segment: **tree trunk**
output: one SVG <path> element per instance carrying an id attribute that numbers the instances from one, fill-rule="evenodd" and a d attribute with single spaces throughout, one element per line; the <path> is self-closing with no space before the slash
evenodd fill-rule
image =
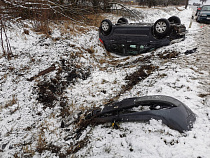
<path id="1" fill-rule="evenodd" d="M 190 0 L 186 0 L 185 7 L 185 9 L 187 9 L 189 1 Z"/>

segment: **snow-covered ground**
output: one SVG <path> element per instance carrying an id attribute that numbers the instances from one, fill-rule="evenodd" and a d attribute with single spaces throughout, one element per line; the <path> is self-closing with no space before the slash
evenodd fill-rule
<path id="1" fill-rule="evenodd" d="M 98 40 L 98 32 L 96 27 L 86 27 L 62 23 L 51 23 L 52 34 L 48 37 L 42 34 L 36 33 L 32 30 L 32 21 L 26 21 L 7 24 L 7 35 L 9 39 L 13 55 L 11 59 L 7 59 L 0 49 L 0 128 L 0 157 L 72 157 L 132 157 L 157 158 L 180 157 L 184 158 L 197 157 L 207 158 L 210 154 L 210 139 L 207 135 L 210 131 L 210 121 L 209 76 L 208 61 L 203 67 L 199 61 L 199 56 L 204 55 L 209 58 L 209 49 L 204 49 L 199 40 L 200 34 L 210 31 L 209 26 L 193 22 L 190 29 L 190 22 L 193 10 L 169 7 L 152 9 L 132 8 L 142 12 L 144 22 L 154 22 L 160 18 L 168 18 L 173 15 L 180 16 L 182 23 L 189 29 L 185 40 L 138 56 L 123 57 L 113 54 L 107 53 Z M 184 133 L 173 130 L 156 120 L 152 120 L 148 123 L 119 123 L 120 129 L 113 129 L 111 124 L 93 126 L 88 126 L 82 133 L 78 140 L 74 137 L 78 126 L 73 123 L 79 110 L 84 111 L 90 108 L 103 105 L 113 98 L 120 100 L 126 98 L 158 94 L 167 95 L 178 99 L 187 105 L 198 116 L 192 130 Z M 121 89 L 129 83 L 125 78 L 136 71 L 144 65 L 150 65 L 156 68 L 148 77 L 134 85 L 127 91 Z M 36 77 L 32 81 L 28 80 L 53 65 L 55 66 L 55 70 Z M 161 54 L 172 52 L 178 53 L 177 58 L 160 58 Z M 119 17 L 109 14 L 103 15 L 115 22 Z M 185 55 L 185 51 L 198 48 L 195 54 Z M 66 128 L 60 128 L 63 119 Z M 29 30 L 29 34 L 23 33 L 25 29 Z M 147 61 L 140 60 L 147 57 Z"/>

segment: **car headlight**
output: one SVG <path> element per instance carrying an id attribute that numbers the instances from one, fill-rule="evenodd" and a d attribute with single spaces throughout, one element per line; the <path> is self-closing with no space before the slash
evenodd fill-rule
<path id="1" fill-rule="evenodd" d="M 207 16 L 207 14 L 201 14 L 201 16 Z"/>

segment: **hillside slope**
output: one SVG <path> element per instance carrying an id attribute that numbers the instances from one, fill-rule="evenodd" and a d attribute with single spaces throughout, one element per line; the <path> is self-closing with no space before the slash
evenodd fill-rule
<path id="1" fill-rule="evenodd" d="M 208 69 L 199 63 L 200 59 L 204 64 L 204 56 L 209 57 L 208 49 L 199 40 L 200 36 L 209 31 L 209 26 L 204 26 L 193 22 L 192 27 L 188 29 L 188 33 L 185 40 L 141 55 L 124 57 L 106 52 L 98 39 L 98 28 L 94 27 L 80 26 L 63 21 L 50 24 L 52 34 L 47 36 L 33 31 L 33 21 L 7 22 L 7 35 L 11 45 L 12 55 L 9 59 L 0 51 L 0 85 L 0 157 L 98 157 L 180 157 L 184 158 L 193 157 L 206 157 L 210 154 L 209 145 L 210 140 L 207 136 L 210 130 L 209 124 L 210 120 L 209 93 L 208 83 L 209 75 Z M 113 129 L 110 124 L 95 126 L 89 126 L 78 133 L 78 124 L 74 122 L 80 112 L 84 112 L 90 108 L 103 105 L 110 101 L 153 94 L 159 94 L 171 96 L 178 99 L 184 103 L 196 113 L 197 119 L 192 130 L 182 134 L 165 126 L 160 121 L 152 120 L 148 123 L 120 123 L 120 129 Z M 146 9 L 132 8 L 141 11 L 145 22 L 154 22 L 161 17 L 168 18 L 173 15 L 179 16 L 185 25 L 189 26 L 192 13 L 191 9 L 181 11 L 169 6 L 168 8 Z M 118 17 L 109 14 L 102 15 L 116 23 Z M 185 55 L 185 51 L 198 48 L 194 54 Z M 146 75 L 142 77 L 140 70 L 144 71 Z M 61 128 L 62 121 L 65 128 Z M 27 34 L 24 29 L 30 31 Z M 209 67 L 208 63 L 204 66 Z M 206 39 L 207 35 L 202 37 Z"/>

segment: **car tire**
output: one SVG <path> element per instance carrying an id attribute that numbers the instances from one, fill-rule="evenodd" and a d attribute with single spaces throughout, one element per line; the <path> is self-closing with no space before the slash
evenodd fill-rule
<path id="1" fill-rule="evenodd" d="M 170 34 L 171 29 L 170 22 L 166 19 L 162 18 L 162 19 L 157 20 L 154 25 L 153 30 L 154 28 L 154 35 L 159 39 L 166 37 L 169 33 Z"/>
<path id="2" fill-rule="evenodd" d="M 168 21 L 171 23 L 180 25 L 181 23 L 181 22 L 180 18 L 176 16 L 171 16 L 173 17 L 168 18 Z"/>
<path id="3" fill-rule="evenodd" d="M 125 18 L 120 18 L 117 22 L 117 24 L 128 24 L 128 20 Z"/>
<path id="4" fill-rule="evenodd" d="M 100 26 L 102 34 L 105 35 L 109 35 L 112 29 L 112 22 L 110 20 L 106 19 L 101 22 L 101 26 Z"/>

